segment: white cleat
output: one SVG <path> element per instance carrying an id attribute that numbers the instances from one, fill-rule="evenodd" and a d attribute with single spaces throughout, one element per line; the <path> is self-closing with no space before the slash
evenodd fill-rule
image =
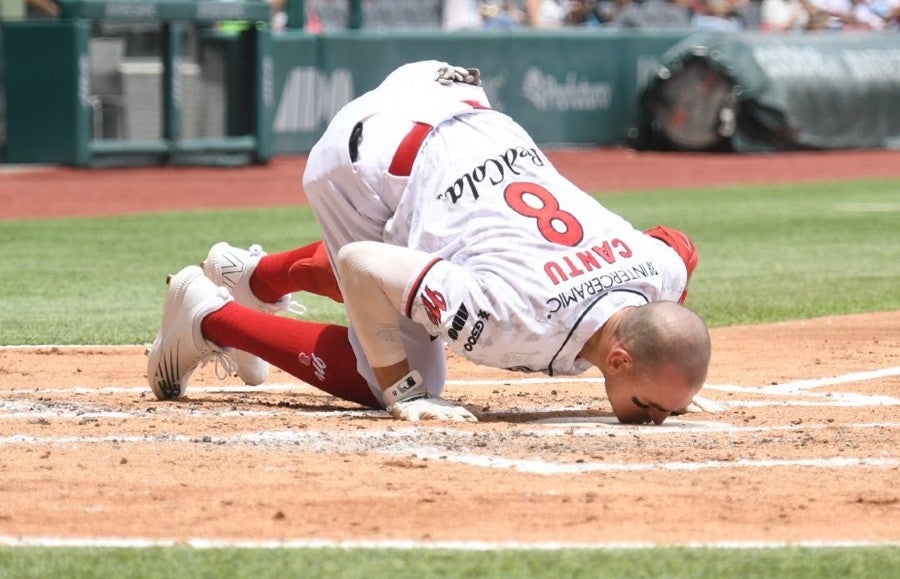
<path id="1" fill-rule="evenodd" d="M 265 313 L 276 314 L 286 311 L 291 301 L 291 295 L 287 294 L 275 303 L 264 302 L 255 296 L 250 287 L 250 279 L 261 258 L 268 254 L 258 245 L 252 245 L 248 250 L 233 247 L 226 242 L 220 242 L 213 245 L 203 263 L 203 270 L 207 277 L 217 285 L 226 287 L 237 303 Z"/>
<path id="2" fill-rule="evenodd" d="M 164 303 L 162 322 L 158 333 L 153 343 L 146 352 L 149 358 L 147 375 L 150 387 L 158 399 L 176 399 L 186 392 L 189 377 L 197 367 L 213 359 L 224 364 L 227 370 L 233 369 L 233 363 L 228 357 L 226 350 L 202 337 L 201 322 L 207 315 L 220 309 L 232 299 L 226 290 L 217 286 L 204 276 L 202 269 L 196 266 L 188 266 L 167 279 L 168 287 Z"/>
<path id="3" fill-rule="evenodd" d="M 219 242 L 212 247 L 203 263 L 203 271 L 210 280 L 217 285 L 225 287 L 239 304 L 265 313 L 276 314 L 288 311 L 301 315 L 306 311 L 304 307 L 291 300 L 291 294 L 286 294 L 276 302 L 264 302 L 254 295 L 250 286 L 250 279 L 261 258 L 267 255 L 259 245 L 254 244 L 247 250 L 234 247 L 226 242 Z M 248 385 L 255 386 L 264 382 L 269 372 L 269 364 L 255 355 L 236 349 L 231 354 L 237 366 L 237 375 Z"/>

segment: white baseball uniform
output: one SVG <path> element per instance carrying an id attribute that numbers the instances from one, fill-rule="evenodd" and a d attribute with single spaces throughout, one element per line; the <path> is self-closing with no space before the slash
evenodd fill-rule
<path id="1" fill-rule="evenodd" d="M 481 88 L 457 82 L 448 87 L 434 81 L 438 68 L 447 64 L 429 60 L 400 67 L 377 88 L 341 109 L 309 156 L 303 185 L 319 221 L 332 263 L 339 248 L 353 241 L 378 241 L 425 251 L 437 258 L 408 284 L 400 321 L 404 345 L 411 367 L 421 373 L 431 394 L 440 394 L 446 374 L 442 341 L 465 358 L 493 367 L 561 374 L 581 373 L 591 365 L 577 356 L 587 339 L 618 309 L 660 300 L 678 301 L 687 283 L 687 269 L 679 256 L 669 246 L 640 232 L 561 176 L 520 126 L 504 114 L 491 110 Z M 351 328 L 351 338 L 363 373 L 379 398 L 380 391 Z"/>

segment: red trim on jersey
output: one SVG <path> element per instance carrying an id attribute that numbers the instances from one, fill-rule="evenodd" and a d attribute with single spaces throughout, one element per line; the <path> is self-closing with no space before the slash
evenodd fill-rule
<path id="1" fill-rule="evenodd" d="M 388 170 L 390 174 L 397 176 L 409 176 L 414 162 L 423 142 L 433 129 L 433 126 L 422 122 L 415 122 L 413 127 L 410 131 L 403 139 L 395 152 Z M 491 108 L 486 105 L 475 100 L 464 100 L 463 102 L 475 109 L 483 110 Z"/>
<path id="2" fill-rule="evenodd" d="M 475 109 L 487 109 L 491 108 L 486 105 L 475 100 L 465 100 L 461 102 L 463 102 L 471 106 Z"/>
<path id="3" fill-rule="evenodd" d="M 407 298 L 404 314 L 406 317 L 411 319 L 411 312 L 414 299 L 418 292 L 423 280 L 426 275 L 435 264 L 442 260 L 442 258 L 436 257 L 424 267 L 413 284 Z"/>
<path id="4" fill-rule="evenodd" d="M 432 131 L 433 127 L 425 123 L 416 122 L 414 126 L 410 131 L 403 139 L 395 152 L 389 167 L 389 173 L 396 176 L 409 176 L 414 162 L 423 142 L 429 133 Z"/>

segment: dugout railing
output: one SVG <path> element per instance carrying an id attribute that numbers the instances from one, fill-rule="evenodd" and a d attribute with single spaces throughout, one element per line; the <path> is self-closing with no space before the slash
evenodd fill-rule
<path id="1" fill-rule="evenodd" d="M 28 20 L 4 23 L 2 39 L 6 65 L 7 162 L 18 163 L 53 163 L 79 166 L 120 164 L 187 163 L 234 164 L 267 161 L 271 155 L 272 69 L 268 3 L 255 0 L 238 2 L 157 0 L 145 1 L 61 0 L 61 18 L 49 20 Z"/>

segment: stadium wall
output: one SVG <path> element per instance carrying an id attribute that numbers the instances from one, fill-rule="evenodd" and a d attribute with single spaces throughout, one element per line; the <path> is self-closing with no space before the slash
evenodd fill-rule
<path id="1" fill-rule="evenodd" d="M 353 98 L 376 86 L 393 68 L 412 60 L 435 59 L 481 68 L 485 86 L 493 107 L 513 116 L 529 130 L 537 142 L 547 145 L 608 145 L 624 142 L 638 124 L 638 86 L 653 74 L 661 54 L 686 37 L 689 31 L 546 31 L 446 33 L 432 30 L 419 32 L 351 31 L 311 35 L 291 30 L 271 35 L 271 75 L 263 92 L 271 97 L 264 119 L 271 119 L 272 154 L 290 154 L 308 152 L 336 111 Z M 0 130 L 5 124 L 5 109 L 1 109 Z M 0 53 L 0 71 L 4 62 Z"/>
<path id="2" fill-rule="evenodd" d="M 555 32 L 528 31 L 504 33 L 453 33 L 430 32 L 382 33 L 351 32 L 313 36 L 288 32 L 274 36 L 274 92 L 276 99 L 272 129 L 275 153 L 307 152 L 336 111 L 354 97 L 376 86 L 393 68 L 413 60 L 435 59 L 481 69 L 485 88 L 493 108 L 505 112 L 521 123 L 539 143 L 547 145 L 609 145 L 625 142 L 638 124 L 639 87 L 653 74 L 661 55 L 686 37 L 689 31 L 629 32 L 599 32 L 595 30 Z"/>
<path id="3" fill-rule="evenodd" d="M 622 30 L 570 29 L 551 31 L 472 32 L 356 30 L 313 35 L 293 30 L 265 36 L 264 54 L 252 74 L 260 78 L 259 97 L 247 100 L 238 111 L 229 110 L 228 127 L 262 126 L 258 142 L 265 144 L 265 156 L 308 152 L 337 110 L 355 97 L 376 86 L 394 68 L 412 60 L 435 59 L 482 69 L 484 86 L 493 107 L 516 118 L 542 146 L 592 146 L 628 145 L 695 150 L 779 150 L 793 148 L 858 148 L 899 146 L 900 130 L 900 34 L 832 35 L 699 34 L 696 30 Z M 0 154 L 6 150 L 6 109 L 0 96 Z M 29 130 L 17 132 L 37 142 L 65 142 L 66 136 L 40 137 Z M 238 58 L 228 68 L 237 75 L 252 76 Z M 10 68 L 0 48 L 0 71 Z M 724 90 L 710 93 L 713 76 Z M 56 129 L 67 126 L 64 119 L 47 125 Z M 85 86 L 83 77 L 72 85 Z M 0 85 L 11 81 L 0 76 Z"/>

